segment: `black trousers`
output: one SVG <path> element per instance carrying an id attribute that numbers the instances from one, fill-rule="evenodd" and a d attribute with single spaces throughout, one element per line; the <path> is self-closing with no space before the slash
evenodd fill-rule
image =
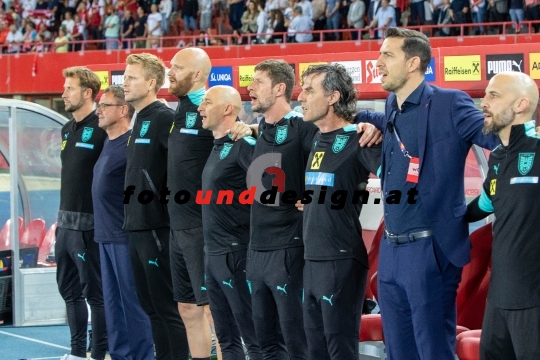
<path id="1" fill-rule="evenodd" d="M 304 287 L 305 291 L 304 306 L 304 325 L 307 338 L 309 355 L 310 359 L 324 360 L 359 359 L 359 337 L 360 321 L 367 280 L 368 269 L 355 259 L 344 259 L 340 260 L 318 261 L 306 260 L 304 270 Z"/>
<path id="2" fill-rule="evenodd" d="M 58 227 L 56 232 L 55 255 L 57 263 L 57 282 L 60 293 L 66 304 L 67 318 L 71 336 L 71 354 L 80 357 L 86 357 L 88 311 L 85 298 L 91 310 L 92 340 L 92 358 L 99 360 L 104 359 L 107 348 L 107 336 L 100 266 L 99 246 L 94 240 L 94 231 L 78 231 Z"/>
<path id="3" fill-rule="evenodd" d="M 482 328 L 480 349 L 480 356 L 481 360 L 536 360 L 540 359 L 540 307 L 512 310 L 502 309 L 492 306 L 488 300 L 485 312 Z"/>
<path id="4" fill-rule="evenodd" d="M 252 291 L 252 309 L 256 335 L 265 360 L 273 359 L 289 359 L 293 360 L 308 359 L 306 340 L 303 324 L 302 302 L 303 294 L 302 276 L 304 263 L 304 247 L 297 247 L 270 251 L 248 251 L 247 278 L 251 285 Z M 285 354 L 283 345 L 278 328 L 280 327 L 286 349 Z"/>
<path id="5" fill-rule="evenodd" d="M 206 286 L 217 337 L 220 344 L 223 360 L 246 360 L 242 344 L 242 337 L 248 350 L 249 358 L 253 360 L 263 360 L 262 353 L 256 338 L 252 316 L 250 287 L 246 280 L 246 263 L 247 249 L 220 255 L 205 255 Z"/>
<path id="6" fill-rule="evenodd" d="M 169 227 L 147 231 L 130 231 L 130 255 L 138 298 L 143 309 L 150 318 L 156 353 L 156 360 L 188 360 L 189 349 L 185 327 L 178 312 L 177 304 L 174 300 L 173 296 L 171 275 L 169 259 Z"/>

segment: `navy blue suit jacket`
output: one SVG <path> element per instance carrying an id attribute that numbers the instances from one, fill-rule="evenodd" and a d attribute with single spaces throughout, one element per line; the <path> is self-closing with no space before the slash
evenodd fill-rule
<path id="1" fill-rule="evenodd" d="M 468 225 L 465 216 L 467 209 L 464 193 L 464 169 L 467 155 L 473 143 L 492 151 L 500 142 L 495 135 L 485 136 L 482 131 L 484 117 L 467 94 L 461 91 L 427 85 L 422 95 L 420 106 L 420 117 L 418 121 L 418 136 L 420 171 L 417 189 L 420 195 L 435 238 L 446 256 L 456 266 L 462 267 L 470 261 L 470 243 Z M 372 123 L 387 136 L 391 136 L 386 127 L 392 113 L 391 105 L 396 95 L 392 93 L 387 97 L 385 114 L 362 111 L 357 114 L 356 121 Z M 382 169 L 384 170 L 384 156 L 382 156 Z M 384 175 L 382 170 L 381 183 Z"/>

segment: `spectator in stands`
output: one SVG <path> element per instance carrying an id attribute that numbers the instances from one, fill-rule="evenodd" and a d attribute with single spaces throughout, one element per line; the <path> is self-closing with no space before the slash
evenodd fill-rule
<path id="1" fill-rule="evenodd" d="M 351 5 L 350 3 L 349 10 L 347 16 L 347 24 L 350 29 L 362 29 L 365 25 L 364 21 L 365 9 L 365 3 L 361 0 L 352 0 Z M 352 34 L 352 39 L 357 41 L 359 32 L 355 31 Z"/>
<path id="2" fill-rule="evenodd" d="M 55 39 L 54 41 L 55 45 L 55 52 L 58 53 L 64 53 L 68 52 L 68 44 L 69 40 L 67 35 L 67 31 L 64 27 L 60 27 L 58 31 L 58 35 Z"/>
<path id="3" fill-rule="evenodd" d="M 473 23 L 483 23 L 485 16 L 486 0 L 470 0 L 471 14 L 471 19 Z M 485 29 L 483 25 L 475 27 L 475 35 L 485 34 Z"/>
<path id="4" fill-rule="evenodd" d="M 408 25 L 412 26 L 419 25 L 424 25 L 426 20 L 425 15 L 425 13 L 424 0 L 411 0 L 410 5 L 411 21 Z M 459 0 L 453 0 L 456 1 L 461 1 Z"/>
<path id="5" fill-rule="evenodd" d="M 84 34 L 85 28 L 78 14 L 75 14 L 74 17 L 75 25 L 70 36 L 70 40 L 72 41 L 76 41 L 78 42 L 72 44 L 71 47 L 72 51 L 77 51 L 81 50 L 82 46 L 82 44 L 80 41 L 84 40 Z"/>
<path id="6" fill-rule="evenodd" d="M 144 48 L 146 44 L 145 38 L 147 37 L 148 33 L 147 18 L 142 7 L 137 8 L 137 18 L 134 25 L 135 33 L 135 38 L 139 40 L 135 40 L 135 48 Z"/>
<path id="7" fill-rule="evenodd" d="M 368 11 L 368 20 L 370 24 L 375 18 L 375 15 L 377 12 L 380 6 L 380 0 L 372 0 L 369 2 Z"/>
<path id="8" fill-rule="evenodd" d="M 290 23 L 288 30 L 289 36 L 294 35 L 294 41 L 299 43 L 312 42 L 313 38 L 311 31 L 314 25 L 312 19 L 302 14 L 302 6 L 296 5 L 293 10 L 293 18 Z"/>
<path id="9" fill-rule="evenodd" d="M 200 27 L 201 31 L 206 31 L 210 28 L 211 28 L 213 4 L 215 2 L 212 0 L 200 0 L 199 4 L 200 14 Z"/>
<path id="10" fill-rule="evenodd" d="M 25 26 L 26 30 L 21 40 L 23 43 L 21 50 L 21 52 L 28 52 L 32 49 L 33 43 L 37 35 L 34 24 L 32 22 L 28 21 Z"/>
<path id="11" fill-rule="evenodd" d="M 263 43 L 265 42 L 264 35 L 263 35 L 266 31 L 268 23 L 269 18 L 268 15 L 264 9 L 265 5 L 265 1 L 263 0 L 259 2 L 258 1 L 257 7 L 258 13 L 256 21 L 257 25 L 257 42 L 259 43 Z"/>
<path id="12" fill-rule="evenodd" d="M 239 33 L 245 34 L 252 33 L 257 33 L 257 23 L 258 11 L 256 5 L 254 1 L 249 1 L 247 8 L 244 12 L 241 19 L 242 26 Z"/>
<path id="13" fill-rule="evenodd" d="M 26 31 L 27 19 L 23 18 L 18 25 L 18 30 L 24 37 L 24 35 Z M 16 25 L 18 24 L 16 23 L 15 23 Z"/>
<path id="14" fill-rule="evenodd" d="M 280 43 L 283 39 L 283 35 L 279 34 L 280 35 L 271 35 L 274 33 L 280 33 L 288 31 L 285 26 L 285 21 L 283 13 L 279 9 L 275 9 L 270 11 L 267 29 L 266 32 L 270 34 L 267 37 L 267 42 L 272 43 Z"/>
<path id="15" fill-rule="evenodd" d="M 226 0 L 229 5 L 229 18 L 230 24 L 234 31 L 235 30 L 240 30 L 242 26 L 241 18 L 245 9 L 244 0 Z"/>
<path id="16" fill-rule="evenodd" d="M 42 39 L 43 42 L 50 42 L 51 40 L 51 32 L 48 30 L 46 25 L 42 22 L 39 26 L 38 34 Z"/>
<path id="17" fill-rule="evenodd" d="M 102 23 L 102 18 L 99 11 L 99 8 L 95 7 L 91 7 L 90 10 L 90 20 L 87 26 L 88 26 L 88 32 L 90 36 L 91 36 L 93 40 L 101 40 L 102 38 L 102 28 L 101 21 Z M 99 49 L 100 45 L 98 45 Z"/>
<path id="18" fill-rule="evenodd" d="M 430 2 L 432 10 L 432 21 L 434 25 L 438 24 L 439 15 L 444 5 L 443 2 L 443 0 L 430 0 Z"/>
<path id="19" fill-rule="evenodd" d="M 313 19 L 314 12 L 313 11 L 313 7 L 311 1 L 307 0 L 301 0 L 296 4 L 302 7 L 303 15 L 307 16 L 311 19 Z"/>
<path id="20" fill-rule="evenodd" d="M 525 25 L 524 27 L 522 23 L 524 20 L 524 1 L 522 0 L 510 0 L 510 7 L 509 11 L 510 17 L 512 22 L 517 23 L 519 27 L 518 26 L 517 30 L 515 25 L 513 25 L 513 27 L 516 32 L 516 33 L 525 32 L 526 30 Z"/>
<path id="21" fill-rule="evenodd" d="M 49 49 L 43 44 L 43 38 L 38 34 L 35 39 L 33 46 L 30 51 L 30 52 L 34 52 L 41 53 L 45 52 Z"/>
<path id="22" fill-rule="evenodd" d="M 314 30 L 324 30 L 326 25 L 325 8 L 326 10 L 326 0 L 312 0 L 311 2 L 313 10 L 313 14 L 312 19 L 314 23 Z M 319 33 L 314 35 L 315 40 L 319 40 Z"/>
<path id="23" fill-rule="evenodd" d="M 23 37 L 23 35 L 18 31 L 16 26 L 13 24 L 9 26 L 9 33 L 7 34 L 5 44 L 8 45 L 5 49 L 6 54 L 7 53 L 15 53 L 19 51 L 19 45 L 18 45 L 21 41 Z"/>
<path id="24" fill-rule="evenodd" d="M 197 30 L 197 24 L 196 20 L 199 9 L 198 0 L 183 0 L 183 6 L 182 10 L 184 25 L 185 30 L 193 30 L 193 31 Z"/>
<path id="25" fill-rule="evenodd" d="M 161 0 L 160 4 L 159 5 L 159 10 L 161 14 L 162 18 L 162 24 L 161 22 L 163 34 L 165 35 L 169 33 L 169 20 L 171 15 L 172 9 L 172 0 Z"/>
<path id="26" fill-rule="evenodd" d="M 57 0 L 49 0 L 48 4 L 48 8 L 51 12 L 52 16 L 54 19 L 54 26 L 56 27 L 60 26 L 62 15 L 65 7 L 63 1 Z"/>
<path id="27" fill-rule="evenodd" d="M 269 12 L 268 13 L 272 10 L 276 9 L 280 9 L 283 13 L 286 8 L 287 8 L 288 4 L 288 0 L 267 0 L 265 4 L 265 11 Z"/>
<path id="28" fill-rule="evenodd" d="M 6 42 L 7 37 L 10 31 L 5 21 L 0 21 L 0 50 L 1 52 L 5 52 L 6 49 L 3 46 Z"/>
<path id="29" fill-rule="evenodd" d="M 201 31 L 198 38 L 197 38 L 195 42 L 195 46 L 200 47 L 206 46 L 210 46 L 211 44 L 207 33 L 203 31 Z"/>
<path id="30" fill-rule="evenodd" d="M 35 6 L 35 10 L 47 10 L 48 8 L 48 2 L 44 0 L 38 0 L 36 5 Z"/>
<path id="31" fill-rule="evenodd" d="M 104 34 L 106 41 L 106 50 L 114 49 L 118 49 L 118 41 L 120 33 L 120 20 L 118 16 L 115 12 L 114 6 L 107 6 L 107 15 L 103 24 L 104 30 Z"/>
<path id="32" fill-rule="evenodd" d="M 157 48 L 159 42 L 158 38 L 162 36 L 161 21 L 161 15 L 158 11 L 158 7 L 157 4 L 152 4 L 150 8 L 151 12 L 147 18 L 148 38 L 147 47 Z"/>
<path id="33" fill-rule="evenodd" d="M 296 7 L 296 3 L 295 0 L 288 0 L 288 5 L 286 9 L 283 12 L 285 18 L 286 26 L 288 26 L 288 25 L 292 19 L 292 12 L 295 5 Z"/>
<path id="34" fill-rule="evenodd" d="M 377 11 L 373 20 L 367 27 L 368 29 L 375 28 L 381 28 L 378 31 L 378 38 L 383 38 L 384 32 L 388 27 L 396 27 L 395 11 L 394 7 L 389 5 L 389 0 L 381 0 L 381 4 Z"/>
<path id="35" fill-rule="evenodd" d="M 451 24 L 452 22 L 452 11 L 450 7 L 450 0 L 443 0 L 443 5 L 439 14 L 437 25 L 442 25 Z M 439 36 L 450 36 L 451 31 L 451 27 L 442 27 L 439 32 Z"/>
<path id="36" fill-rule="evenodd" d="M 506 20 L 508 12 L 508 4 L 507 0 L 489 0 L 489 6 L 487 10 L 488 18 L 488 22 L 502 22 Z M 492 27 L 492 31 L 498 29 L 499 34 L 502 30 L 502 26 L 499 25 L 493 28 Z"/>
<path id="37" fill-rule="evenodd" d="M 21 3 L 22 9 L 25 17 L 27 16 L 29 11 L 35 10 L 37 5 L 35 0 L 22 0 Z"/>
<path id="38" fill-rule="evenodd" d="M 70 37 L 73 31 L 73 29 L 75 25 L 75 21 L 73 20 L 72 13 L 69 11 L 67 11 L 64 15 L 64 20 L 62 21 L 60 26 L 65 28 L 69 37 Z"/>
<path id="39" fill-rule="evenodd" d="M 124 13 L 124 18 L 122 22 L 121 38 L 123 42 L 123 48 L 126 49 L 134 46 L 132 45 L 134 44 L 130 44 L 129 39 L 132 39 L 134 37 L 135 29 L 134 30 L 135 21 L 132 16 L 131 11 L 131 10 L 126 9 Z"/>
<path id="40" fill-rule="evenodd" d="M 339 9 L 340 7 L 340 0 L 326 0 L 326 20 L 327 18 L 326 25 L 328 30 L 336 29 L 335 30 L 339 29 L 340 17 Z M 340 34 L 336 32 L 334 36 L 335 41 L 340 39 Z"/>
<path id="41" fill-rule="evenodd" d="M 540 20 L 540 0 L 525 0 L 526 10 L 526 17 L 527 19 L 532 21 L 536 20 L 536 21 Z M 533 24 L 536 33 L 538 33 L 540 29 L 540 24 Z"/>
<path id="42" fill-rule="evenodd" d="M 469 0 L 452 0 L 450 5 L 453 15 L 452 17 L 455 24 L 464 24 L 468 23 L 467 18 L 469 10 L 470 5 Z M 457 30 L 455 31 L 460 31 L 459 28 L 454 28 Z"/>
<path id="43" fill-rule="evenodd" d="M 9 11 L 5 13 L 3 17 L 6 19 L 9 25 L 13 24 L 17 24 L 19 20 L 19 16 L 16 12 L 14 7 L 12 5 L 9 9 Z M 1 11 L 2 12 L 4 12 L 3 8 Z"/>

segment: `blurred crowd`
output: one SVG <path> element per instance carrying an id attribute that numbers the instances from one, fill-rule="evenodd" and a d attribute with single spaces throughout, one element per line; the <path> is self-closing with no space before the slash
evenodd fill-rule
<path id="1" fill-rule="evenodd" d="M 175 46 L 181 47 L 194 45 L 198 46 L 221 45 L 225 41 L 218 35 L 231 34 L 234 43 L 248 43 L 310 42 L 319 38 L 311 30 L 366 29 L 378 29 L 378 31 L 348 32 L 347 39 L 357 39 L 360 33 L 372 38 L 380 38 L 385 27 L 397 26 L 442 25 L 429 35 L 448 36 L 457 35 L 458 28 L 444 25 L 494 23 L 510 21 L 516 24 L 508 32 L 520 33 L 530 30 L 521 23 L 526 20 L 540 20 L 540 0 L 246 0 L 166 0 L 0 0 L 0 44 L 4 53 L 51 51 L 60 52 L 76 51 L 87 45 L 86 40 L 106 40 L 96 44 L 95 48 L 115 49 L 121 47 L 149 48 L 162 46 L 160 39 L 164 36 L 182 36 Z M 501 25 L 469 25 L 468 35 L 497 33 L 501 32 Z M 326 40 L 339 40 L 345 37 L 345 33 L 328 31 L 324 35 Z M 539 32 L 540 24 L 534 24 L 532 31 Z"/>

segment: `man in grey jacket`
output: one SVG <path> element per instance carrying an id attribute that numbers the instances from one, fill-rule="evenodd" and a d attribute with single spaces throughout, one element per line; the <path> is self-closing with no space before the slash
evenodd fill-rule
<path id="1" fill-rule="evenodd" d="M 357 29 L 361 29 L 364 27 L 364 23 L 365 5 L 363 1 L 357 0 L 352 0 L 349 9 L 348 13 L 347 18 L 348 27 L 352 29 L 352 28 Z M 352 32 L 352 40 L 357 40 L 359 33 L 357 32 Z"/>

